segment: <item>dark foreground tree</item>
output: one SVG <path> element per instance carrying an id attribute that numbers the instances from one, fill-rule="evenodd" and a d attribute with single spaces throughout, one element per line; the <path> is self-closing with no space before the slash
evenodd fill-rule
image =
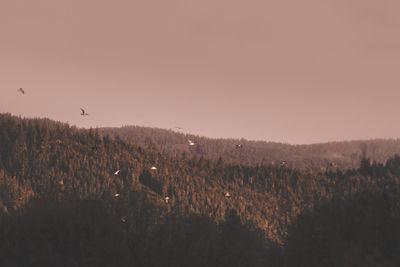
<path id="1" fill-rule="evenodd" d="M 229 216 L 225 222 L 219 225 L 215 224 L 212 219 L 195 215 L 189 216 L 169 215 L 156 221 L 151 217 L 132 218 L 127 216 L 124 220 L 102 200 L 59 201 L 46 199 L 33 201 L 18 213 L 0 217 L 0 266 L 97 266 L 147 266 L 152 267 L 187 266 L 274 266 L 268 260 L 267 248 L 264 243 L 264 238 L 262 234 L 242 224 L 238 216 Z M 140 227 L 140 224 L 146 224 L 147 228 Z"/>
<path id="2" fill-rule="evenodd" d="M 90 201 L 56 202 L 55 201 L 34 201 L 22 211 L 20 215 L 2 216 L 0 224 L 0 266 L 129 266 L 133 262 L 125 233 L 124 226 L 118 218 L 107 211 L 101 201 Z"/>
<path id="3" fill-rule="evenodd" d="M 306 212 L 299 217 L 296 224 L 290 229 L 286 242 L 286 259 L 288 267 L 312 267 L 323 266 L 327 267 L 364 266 L 383 266 L 388 267 L 400 266 L 400 235 L 399 204 L 394 195 L 388 192 L 364 192 L 343 200 L 334 199 L 330 201 L 324 201 L 316 206 L 312 211 Z"/>

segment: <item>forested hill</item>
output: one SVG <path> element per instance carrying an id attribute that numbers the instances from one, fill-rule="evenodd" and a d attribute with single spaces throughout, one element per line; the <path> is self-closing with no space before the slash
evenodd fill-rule
<path id="1" fill-rule="evenodd" d="M 389 158 L 400 152 L 400 139 L 380 139 L 360 141 L 353 141 L 335 142 L 307 145 L 292 145 L 280 143 L 259 141 L 250 141 L 243 139 L 213 139 L 184 133 L 180 130 L 170 130 L 155 128 L 136 126 L 125 126 L 120 128 L 98 128 L 99 134 L 107 134 L 113 136 L 119 136 L 122 140 L 140 145 L 146 147 L 151 144 L 157 148 L 171 155 L 180 154 L 185 151 L 189 156 L 202 156 L 214 159 L 221 157 L 228 163 L 249 165 L 266 164 L 273 164 L 278 165 L 286 161 L 289 167 L 310 171 L 315 173 L 329 169 L 334 169 L 338 168 L 344 170 L 359 167 L 360 157 L 365 156 L 380 163 L 384 163 Z M 188 145 L 189 140 L 196 144 L 192 146 Z"/>
<path id="2" fill-rule="evenodd" d="M 359 252 L 356 263 L 364 259 L 362 254 L 371 251 L 379 258 L 365 261 L 363 266 L 385 259 L 388 264 L 400 263 L 399 191 L 400 157 L 390 158 L 384 166 L 363 158 L 360 169 L 343 172 L 328 172 L 315 175 L 283 166 L 265 165 L 250 166 L 229 164 L 224 159 L 212 160 L 201 157 L 188 157 L 184 154 L 170 155 L 162 153 L 151 147 L 146 148 L 115 138 L 100 135 L 94 130 L 82 130 L 48 120 L 24 119 L 2 114 L 0 118 L 0 266 L 261 266 L 346 266 L 341 261 L 336 265 L 325 264 L 326 258 L 350 261 L 343 258 Z M 368 238 L 360 238 L 367 233 L 374 233 Z M 348 214 L 354 214 L 355 219 L 349 219 Z"/>

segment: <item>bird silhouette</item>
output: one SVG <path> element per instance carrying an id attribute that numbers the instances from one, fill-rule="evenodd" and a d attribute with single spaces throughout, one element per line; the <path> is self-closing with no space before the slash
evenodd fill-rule
<path id="1" fill-rule="evenodd" d="M 25 92 L 23 88 L 20 88 L 16 91 L 23 93 L 21 94 L 25 94 Z"/>
<path id="2" fill-rule="evenodd" d="M 87 114 L 83 108 L 79 108 L 81 109 L 81 114 L 79 115 L 86 116 L 84 115 L 89 115 L 88 112 Z"/>

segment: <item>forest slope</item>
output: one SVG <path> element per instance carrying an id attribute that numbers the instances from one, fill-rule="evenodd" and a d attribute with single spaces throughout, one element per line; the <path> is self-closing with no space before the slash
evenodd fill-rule
<path id="1" fill-rule="evenodd" d="M 63 195 L 73 196 L 80 199 L 115 199 L 114 194 L 121 194 L 118 198 L 128 200 L 137 193 L 145 194 L 145 198 L 151 200 L 165 213 L 173 211 L 182 214 L 199 214 L 212 217 L 216 222 L 221 221 L 230 210 L 235 209 L 244 222 L 248 222 L 265 231 L 266 237 L 276 242 L 281 242 L 286 233 L 287 225 L 292 222 L 301 211 L 322 199 L 329 199 L 335 196 L 342 198 L 357 191 L 362 188 L 379 183 L 397 183 L 399 178 L 386 170 L 382 164 L 364 163 L 360 171 L 330 172 L 314 175 L 284 166 L 264 165 L 251 166 L 227 164 L 222 158 L 214 161 L 201 157 L 188 158 L 185 154 L 171 156 L 151 148 L 144 149 L 140 146 L 127 143 L 118 138 L 102 137 L 94 130 L 81 131 L 66 124 L 57 123 L 49 120 L 36 120 L 22 119 L 8 115 L 0 115 L 0 191 L 1 195 L 0 204 L 4 209 L 11 210 L 26 203 L 32 196 Z M 364 169 L 373 171 L 373 175 L 389 175 L 390 179 L 372 179 L 361 174 Z M 170 198 L 167 205 L 164 203 L 166 195 Z M 113 173 L 120 169 L 118 176 Z M 225 197 L 227 192 L 231 197 Z M 152 171 L 153 166 L 158 169 Z"/>
<path id="2" fill-rule="evenodd" d="M 62 226 L 69 231 L 91 228 L 96 241 L 108 243 L 100 234 L 108 228 L 117 229 L 116 236 L 123 235 L 125 230 L 137 236 L 155 252 L 161 247 L 170 246 L 173 256 L 176 250 L 182 251 L 186 247 L 185 234 L 180 235 L 180 230 L 194 231 L 190 225 L 207 231 L 220 245 L 214 250 L 208 251 L 206 241 L 190 244 L 196 247 L 200 245 L 213 260 L 221 259 L 214 254 L 229 245 L 223 242 L 235 237 L 234 233 L 244 233 L 241 238 L 229 241 L 232 250 L 238 250 L 235 255 L 244 250 L 242 244 L 258 244 L 253 234 L 239 227 L 240 222 L 254 233 L 261 233 L 270 250 L 276 245 L 282 247 L 288 242 L 289 253 L 294 257 L 300 257 L 292 247 L 307 239 L 296 231 L 310 224 L 308 220 L 314 221 L 314 215 L 298 222 L 299 215 L 307 214 L 321 203 L 333 203 L 340 209 L 330 209 L 340 211 L 346 201 L 366 192 L 375 196 L 384 194 L 391 207 L 385 216 L 394 216 L 394 221 L 398 219 L 400 172 L 400 157 L 390 158 L 384 165 L 362 158 L 359 170 L 353 170 L 312 174 L 284 166 L 266 165 L 238 165 L 227 163 L 222 158 L 215 160 L 183 154 L 172 155 L 160 152 L 151 146 L 146 148 L 115 138 L 100 135 L 96 130 L 80 130 L 65 124 L 39 119 L 21 119 L 4 113 L 0 118 L 0 218 L 6 218 L 4 226 L 0 227 L 18 235 L 22 228 L 13 228 L 21 220 L 31 220 L 37 231 L 42 231 L 43 220 L 60 223 L 66 219 L 63 209 L 74 214 L 72 221 Z M 252 248 L 240 262 L 242 267 L 251 258 L 256 260 L 254 267 L 264 262 L 264 253 L 259 246 Z M 103 214 L 113 217 L 98 229 L 90 227 Z M 41 203 L 62 203 L 58 206 L 42 209 Z M 334 212 L 323 216 L 330 222 L 336 222 Z M 181 250 L 175 244 L 176 236 L 181 236 L 182 245 Z M 143 266 L 163 266 L 158 262 L 154 263 L 144 262 Z M 4 236 L 4 245 L 17 238 Z M 89 207 L 81 211 L 81 203 L 88 202 Z M 384 247 L 377 243 L 377 251 L 381 254 Z M 167 253 L 163 259 L 175 261 Z M 224 229 L 228 217 L 230 226 Z M 391 250 L 390 260 L 397 250 Z M 11 242 L 7 247 L 18 246 Z M 156 243 L 148 238 L 157 238 Z M 143 254 L 139 245 L 138 254 Z M 49 214 L 59 214 L 54 218 Z M 215 225 L 223 226 L 216 230 Z M 323 234 L 318 232 L 316 238 Z"/>

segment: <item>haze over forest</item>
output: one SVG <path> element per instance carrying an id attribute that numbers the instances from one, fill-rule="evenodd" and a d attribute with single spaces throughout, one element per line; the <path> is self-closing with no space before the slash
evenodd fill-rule
<path id="1" fill-rule="evenodd" d="M 327 0 L 251 1 L 223 0 L 186 1 L 176 0 L 169 1 L 83 0 L 58 1 L 2 0 L 0 4 L 0 72 L 0 111 L 28 117 L 43 117 L 70 123 L 82 127 L 101 127 L 131 125 L 141 125 L 168 129 L 179 125 L 191 133 L 203 136 L 225 138 L 240 138 L 297 144 L 381 138 L 399 138 L 400 125 L 394 121 L 400 110 L 397 101 L 400 97 L 398 71 L 400 67 L 399 2 L 395 0 Z M 86 108 L 91 117 L 83 119 L 76 113 L 80 107 Z M 24 97 L 14 93 L 20 86 L 27 91 Z"/>

